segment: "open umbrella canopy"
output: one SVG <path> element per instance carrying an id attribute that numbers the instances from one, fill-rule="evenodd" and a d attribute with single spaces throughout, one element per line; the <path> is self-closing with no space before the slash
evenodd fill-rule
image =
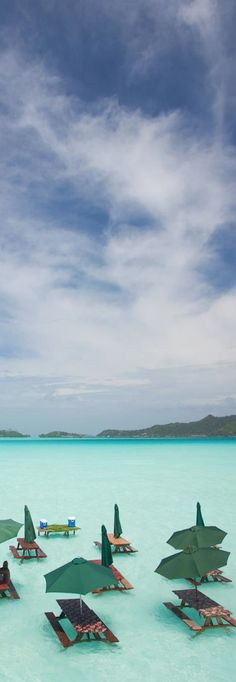
<path id="1" fill-rule="evenodd" d="M 4 520 L 0 520 L 0 543 L 2 543 L 8 540 L 17 536 L 19 530 L 22 526 L 23 524 L 18 522 L 11 519 L 2 519 Z"/>
<path id="2" fill-rule="evenodd" d="M 112 554 L 111 549 L 111 545 L 108 538 L 107 534 L 107 530 L 103 524 L 101 528 L 102 538 L 102 546 L 101 550 L 102 556 L 102 565 L 105 566 L 109 567 L 113 562 Z"/>
<path id="3" fill-rule="evenodd" d="M 46 592 L 60 592 L 82 594 L 84 595 L 93 590 L 114 585 L 118 585 L 118 581 L 115 578 L 110 568 L 101 565 L 95 564 L 81 557 L 74 559 L 70 562 L 52 571 L 44 576 L 46 581 Z"/>
<path id="4" fill-rule="evenodd" d="M 204 547 L 209 547 L 215 545 L 220 544 L 226 535 L 227 533 L 220 529 L 215 526 L 193 526 L 193 527 L 186 529 L 181 530 L 174 533 L 167 542 L 176 549 L 184 549 L 189 546 L 197 548 Z"/>
<path id="5" fill-rule="evenodd" d="M 169 579 L 186 578 L 192 578 L 201 577 L 207 574 L 207 572 L 221 567 L 226 565 L 230 553 L 213 547 L 197 548 L 192 547 L 187 550 L 172 555 L 163 559 L 155 570 L 159 574 Z"/>
<path id="6" fill-rule="evenodd" d="M 27 506 L 25 505 L 24 509 L 25 515 L 25 521 L 24 528 L 25 526 L 24 534 L 24 538 L 27 543 L 31 543 L 35 541 L 36 535 L 35 530 L 31 516 L 30 512 Z"/>
<path id="7" fill-rule="evenodd" d="M 119 509 L 117 504 L 115 504 L 114 507 L 114 536 L 115 538 L 119 538 L 120 537 L 122 533 L 122 529 L 119 516 Z"/>
<path id="8" fill-rule="evenodd" d="M 200 526 L 204 527 L 205 526 L 201 511 L 201 506 L 199 502 L 197 502 L 196 522 L 196 526 Z"/>

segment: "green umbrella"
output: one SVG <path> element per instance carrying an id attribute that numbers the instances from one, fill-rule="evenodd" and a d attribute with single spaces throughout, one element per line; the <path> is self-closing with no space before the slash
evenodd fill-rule
<path id="1" fill-rule="evenodd" d="M 163 559 L 155 570 L 159 574 L 169 579 L 186 578 L 192 578 L 201 577 L 210 571 L 226 565 L 230 553 L 216 548 L 210 547 L 200 548 L 190 547 L 183 551 L 170 556 Z"/>
<path id="2" fill-rule="evenodd" d="M 203 527 L 205 526 L 201 511 L 201 506 L 199 502 L 197 502 L 196 522 L 196 525 L 199 526 Z"/>
<path id="3" fill-rule="evenodd" d="M 31 516 L 30 512 L 27 506 L 25 505 L 24 509 L 25 515 L 25 525 L 24 523 L 25 529 L 24 534 L 24 538 L 27 543 L 31 543 L 35 541 L 36 535 L 35 530 Z"/>
<path id="4" fill-rule="evenodd" d="M 68 593 L 85 594 L 96 589 L 113 585 L 118 585 L 118 582 L 114 576 L 110 568 L 90 562 L 85 559 L 80 557 L 74 559 L 70 562 L 52 571 L 44 576 L 46 581 L 46 592 L 63 592 Z M 82 601 L 81 603 L 81 611 L 82 609 Z"/>
<path id="5" fill-rule="evenodd" d="M 209 547 L 221 543 L 225 536 L 226 536 L 226 532 L 214 526 L 193 526 L 193 527 L 175 532 L 167 542 L 176 549 L 184 549 L 190 546 L 197 548 Z"/>
<path id="6" fill-rule="evenodd" d="M 111 549 L 111 545 L 108 538 L 107 534 L 107 530 L 103 524 L 101 528 L 102 536 L 102 550 L 101 548 L 102 556 L 102 565 L 108 567 L 113 563 L 113 561 Z"/>
<path id="7" fill-rule="evenodd" d="M 11 519 L 3 519 L 5 520 L 0 520 L 0 543 L 2 543 L 8 540 L 17 536 L 19 530 L 23 524 L 15 521 Z"/>
<path id="8" fill-rule="evenodd" d="M 119 516 L 119 509 L 117 504 L 115 504 L 114 507 L 114 536 L 115 538 L 119 538 L 120 537 L 122 533 L 122 529 Z"/>

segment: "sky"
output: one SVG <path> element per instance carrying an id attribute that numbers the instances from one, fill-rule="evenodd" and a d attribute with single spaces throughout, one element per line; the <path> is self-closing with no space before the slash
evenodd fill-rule
<path id="1" fill-rule="evenodd" d="M 198 419 L 208 414 L 236 414 L 236 253 L 235 208 L 236 135 L 235 34 L 236 8 L 233 0 L 131 0 L 69 0 L 2 0 L 0 8 L 0 167 L 0 254 L 0 428 L 14 428 L 33 435 L 57 429 L 93 435 L 107 428 L 141 428 L 160 423 Z"/>

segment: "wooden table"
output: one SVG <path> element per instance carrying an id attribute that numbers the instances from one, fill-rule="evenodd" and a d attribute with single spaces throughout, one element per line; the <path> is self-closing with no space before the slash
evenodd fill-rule
<path id="1" fill-rule="evenodd" d="M 165 603 L 165 606 L 172 611 L 192 630 L 196 632 L 200 632 L 213 627 L 223 627 L 232 626 L 236 627 L 236 620 L 231 616 L 231 612 L 198 590 L 186 589 L 188 590 L 175 590 L 173 591 L 181 601 L 180 606 L 176 606 L 171 603 Z M 195 609 L 200 615 L 204 619 L 204 623 L 201 625 L 192 620 L 186 615 L 182 609 L 188 607 Z"/>
<path id="2" fill-rule="evenodd" d="M 115 536 L 111 533 L 109 533 L 108 536 L 109 541 L 112 546 L 112 552 L 115 553 L 133 553 L 139 551 L 133 547 L 129 541 L 121 536 L 119 538 L 115 538 Z M 95 545 L 100 548 L 102 543 L 99 541 L 94 541 Z"/>
<path id="3" fill-rule="evenodd" d="M 79 599 L 59 599 L 57 602 L 61 608 L 61 612 L 59 616 L 55 616 L 53 612 L 46 612 L 45 614 L 58 637 L 61 643 L 65 648 L 82 641 L 88 641 L 92 639 L 106 641 L 113 643 L 119 641 L 117 638 L 97 615 L 94 611 L 89 608 L 86 603 Z M 64 619 L 68 619 L 75 631 L 75 638 L 71 640 L 59 622 Z"/>
<path id="4" fill-rule="evenodd" d="M 75 534 L 76 531 L 80 530 L 80 528 L 76 526 L 75 527 L 71 527 L 66 524 L 49 524 L 48 526 L 43 528 L 39 526 L 37 526 L 38 536 L 39 536 L 44 533 L 44 536 L 48 537 L 50 533 L 60 533 L 66 535 L 64 536 L 69 536 L 70 532 L 71 533 Z"/>
<path id="5" fill-rule="evenodd" d="M 26 542 L 24 538 L 17 538 L 17 547 L 11 546 L 9 548 L 13 554 L 14 558 L 20 559 L 22 561 L 28 559 L 37 559 L 46 558 L 46 555 L 36 542 L 30 543 Z"/>

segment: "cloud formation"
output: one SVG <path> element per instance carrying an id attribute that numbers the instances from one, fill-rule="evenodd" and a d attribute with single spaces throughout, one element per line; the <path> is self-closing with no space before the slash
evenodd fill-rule
<path id="1" fill-rule="evenodd" d="M 214 269 L 213 239 L 221 227 L 233 223 L 235 207 L 235 157 L 233 149 L 222 134 L 223 108 L 212 132 L 200 130 L 185 112 L 173 111 L 150 117 L 140 109 L 134 110 L 120 105 L 116 99 L 103 100 L 89 107 L 77 97 L 67 94 L 62 80 L 38 60 L 30 64 L 21 52 L 7 50 L 1 57 L 0 82 L 3 99 L 0 120 L 1 137 L 4 141 L 1 159 L 1 250 L 3 254 L 0 273 L 1 319 L 0 372 L 6 389 L 8 410 L 14 409 L 18 426 L 22 419 L 16 405 L 20 386 L 24 406 L 35 403 L 43 416 L 45 405 L 55 423 L 57 405 L 65 406 L 64 429 L 68 423 L 67 404 L 74 405 L 73 419 L 68 421 L 76 427 L 76 400 L 86 401 L 79 430 L 89 430 L 90 410 L 94 399 L 98 413 L 96 430 L 111 425 L 144 426 L 140 412 L 145 398 L 145 420 L 156 411 L 156 423 L 174 412 L 192 417 L 194 409 L 235 404 L 235 399 L 229 376 L 235 380 L 236 355 L 235 336 L 235 287 L 219 290 L 210 274 Z M 202 26 L 208 27 L 212 19 L 212 2 L 179 3 L 176 25 L 197 30 L 204 41 Z M 84 202 L 95 214 L 93 229 L 88 229 L 88 217 L 77 208 Z M 68 226 L 66 200 L 75 206 Z M 47 422 L 43 417 L 34 420 L 34 428 Z M 186 388 L 185 393 L 180 387 L 180 375 Z M 57 202 L 63 207 L 58 217 Z M 108 218 L 100 220 L 102 210 Z"/>

